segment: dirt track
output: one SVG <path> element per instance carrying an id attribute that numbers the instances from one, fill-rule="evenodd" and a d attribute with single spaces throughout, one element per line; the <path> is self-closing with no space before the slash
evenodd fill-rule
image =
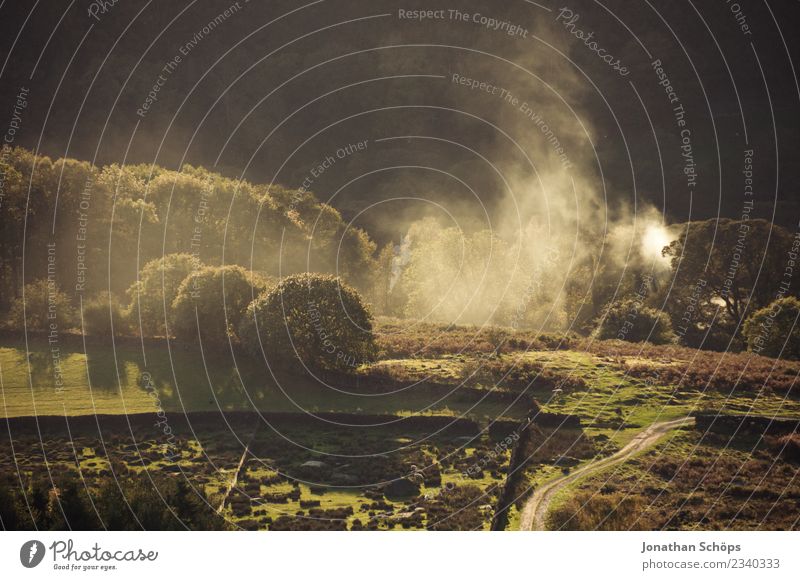
<path id="1" fill-rule="evenodd" d="M 695 420 L 690 417 L 653 424 L 637 435 L 626 445 L 613 455 L 581 467 L 538 488 L 526 502 L 521 515 L 520 530 L 544 530 L 545 521 L 551 502 L 559 491 L 565 486 L 584 476 L 625 461 L 635 454 L 652 445 L 666 433 L 674 428 L 690 424 Z"/>

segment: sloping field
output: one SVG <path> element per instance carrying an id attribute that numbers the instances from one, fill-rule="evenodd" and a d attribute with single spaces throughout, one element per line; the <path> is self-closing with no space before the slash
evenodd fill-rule
<path id="1" fill-rule="evenodd" d="M 85 353 L 80 337 L 67 341 L 62 340 L 56 355 L 44 339 L 31 339 L 27 346 L 19 339 L 0 339 L 0 417 L 146 413 L 160 410 L 184 412 L 224 410 L 259 410 L 269 412 L 349 412 L 385 414 L 468 414 L 474 417 L 524 416 L 528 409 L 526 400 L 512 406 L 513 399 L 501 398 L 487 391 L 480 392 L 421 384 L 380 392 L 359 391 L 356 386 L 331 385 L 313 378 L 271 373 L 265 364 L 258 364 L 246 357 L 216 352 L 203 354 L 198 348 L 174 343 L 169 351 L 164 341 L 146 346 L 144 356 L 140 344 L 133 339 L 115 344 L 87 343 Z"/>

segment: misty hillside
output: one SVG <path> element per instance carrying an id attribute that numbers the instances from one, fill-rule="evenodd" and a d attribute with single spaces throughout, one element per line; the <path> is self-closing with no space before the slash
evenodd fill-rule
<path id="1" fill-rule="evenodd" d="M 0 110 L 11 111 L 21 88 L 28 89 L 24 120 L 14 142 L 53 157 L 73 157 L 95 163 L 154 163 L 172 170 L 186 163 L 261 182 L 308 188 L 381 241 L 399 241 L 412 221 L 430 215 L 497 227 L 506 217 L 510 198 L 527 213 L 547 213 L 554 200 L 569 199 L 568 212 L 603 221 L 650 204 L 676 222 L 722 215 L 738 217 L 743 150 L 755 150 L 756 215 L 788 226 L 796 207 L 798 118 L 790 112 L 800 96 L 790 58 L 799 56 L 794 34 L 768 45 L 747 34 L 726 3 L 652 4 L 573 2 L 568 8 L 580 18 L 574 22 L 626 66 L 628 74 L 621 78 L 564 27 L 565 18 L 527 2 L 466 1 L 422 22 L 399 13 L 439 7 L 382 0 L 359 5 L 345 2 L 231 2 L 225 0 L 161 3 L 156 11 L 146 2 L 119 2 L 105 12 L 89 15 L 89 6 L 63 13 L 59 3 L 47 0 L 28 13 L 28 3 L 5 3 L 0 21 L 0 52 L 13 55 L 15 67 L 3 67 Z M 671 87 L 685 109 L 698 184 L 687 189 L 681 138 L 666 88 L 654 68 L 660 60 Z M 747 29 L 763 34 L 798 14 L 798 3 L 780 2 L 766 10 L 744 10 Z M 520 100 L 516 105 L 469 83 L 460 80 L 485 82 Z M 559 178 L 566 155 L 577 192 Z M 330 157 L 336 161 L 316 176 L 311 172 Z M 776 142 L 782 151 L 777 171 Z M 635 37 L 626 32 L 636 21 Z"/>

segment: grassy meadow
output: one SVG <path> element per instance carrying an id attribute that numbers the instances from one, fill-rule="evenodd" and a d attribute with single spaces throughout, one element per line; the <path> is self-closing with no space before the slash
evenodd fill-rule
<path id="1" fill-rule="evenodd" d="M 518 425 L 527 415 L 575 416 L 580 424 L 538 426 L 528 445 L 505 529 L 519 527 L 521 509 L 532 490 L 594 460 L 611 455 L 653 423 L 684 417 L 696 411 L 800 418 L 800 399 L 792 387 L 799 365 L 751 355 L 727 355 L 673 347 L 573 340 L 560 344 L 522 332 L 497 344 L 496 334 L 463 327 L 410 327 L 405 332 L 390 320 L 378 323 L 380 355 L 375 363 L 360 366 L 350 380 L 326 386 L 307 376 L 275 371 L 233 351 L 205 353 L 180 341 L 145 341 L 126 339 L 114 343 L 63 336 L 57 361 L 45 339 L 0 339 L 3 418 L 66 417 L 70 430 L 37 445 L 38 432 L 21 430 L 0 446 L 0 463 L 34 481 L 49 474 L 81 476 L 90 490 L 112 472 L 152 478 L 183 478 L 204 505 L 235 529 L 488 529 L 509 474 L 513 444 L 498 450 L 497 424 Z M 770 468 L 774 448 L 743 433 L 729 439 L 706 437 L 686 427 L 678 435 L 617 467 L 580 479 L 557 495 L 547 526 L 574 529 L 641 527 L 713 528 L 742 508 L 740 527 L 755 527 L 768 498 L 787 500 L 797 496 L 797 466 L 790 459 Z M 766 487 L 743 483 L 740 470 L 756 471 L 762 467 L 780 475 Z M 247 419 L 232 425 L 227 414 L 244 411 L 269 413 L 268 427 Z M 678 466 L 686 458 L 690 467 L 675 484 L 658 469 L 665 462 Z M 124 428 L 91 423 L 95 415 L 136 418 Z M 162 408 L 174 425 L 170 438 L 151 425 Z M 703 471 L 716 474 L 720 489 L 702 492 Z M 704 516 L 698 515 L 705 494 L 723 499 Z M 365 425 L 348 425 L 332 412 L 365 417 Z M 770 512 L 764 521 L 770 526 L 791 527 L 791 522 Z M 390 483 L 408 479 L 416 473 L 412 490 L 391 490 Z M 446 419 L 442 426 L 413 423 L 412 418 Z M 208 423 L 209 416 L 222 416 L 225 423 Z"/>

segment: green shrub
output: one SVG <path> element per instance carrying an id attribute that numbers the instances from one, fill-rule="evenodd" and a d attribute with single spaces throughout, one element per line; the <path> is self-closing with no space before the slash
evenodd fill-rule
<path id="1" fill-rule="evenodd" d="M 640 342 L 647 341 L 657 344 L 674 343 L 676 338 L 669 320 L 666 314 L 632 300 L 625 300 L 611 304 L 600 321 L 596 333 L 596 337 L 603 340 L 616 339 L 632 342 Z"/>
<path id="2" fill-rule="evenodd" d="M 244 347 L 255 356 L 261 356 L 262 350 L 274 362 L 300 362 L 311 368 L 346 371 L 374 359 L 376 352 L 372 329 L 372 317 L 358 292 L 334 276 L 314 274 L 302 274 L 288 277 L 266 294 L 261 296 L 250 305 L 240 328 L 240 336 Z"/>
<path id="3" fill-rule="evenodd" d="M 87 335 L 108 337 L 112 336 L 112 327 L 114 336 L 122 336 L 130 334 L 130 326 L 128 314 L 116 296 L 107 292 L 103 292 L 83 304 L 83 330 Z"/>
<path id="4" fill-rule="evenodd" d="M 54 480 L 34 479 L 22 490 L 18 481 L 5 477 L 0 480 L 0 515 L 5 530 L 143 530 L 227 530 L 232 528 L 209 504 L 209 500 L 202 490 L 190 487 L 186 481 L 156 476 L 149 481 L 123 479 L 118 481 L 108 476 L 102 476 L 95 480 L 96 488 L 90 491 L 85 482 L 78 478 L 74 471 L 65 473 Z"/>
<path id="5" fill-rule="evenodd" d="M 166 336 L 174 321 L 172 305 L 178 293 L 181 283 L 191 274 L 201 269 L 201 263 L 196 257 L 185 253 L 167 255 L 147 263 L 142 269 L 137 280 L 127 291 L 131 304 L 131 321 L 133 325 L 138 326 L 141 333 L 146 336 Z"/>
<path id="6" fill-rule="evenodd" d="M 174 328 L 176 336 L 181 339 L 191 339 L 200 336 L 204 343 L 211 345 L 225 345 L 230 338 L 236 339 L 235 331 L 246 311 L 249 303 L 267 288 L 268 282 L 263 278 L 250 272 L 239 266 L 225 266 L 223 267 L 206 267 L 189 275 L 181 284 L 173 304 L 175 321 Z"/>
<path id="7" fill-rule="evenodd" d="M 55 282 L 49 282 L 45 279 L 40 279 L 25 285 L 23 294 L 13 300 L 8 318 L 7 327 L 14 330 L 46 331 L 51 329 L 51 325 L 55 325 L 60 331 L 72 327 L 75 321 L 74 311 L 69 297 L 59 289 Z"/>
<path id="8" fill-rule="evenodd" d="M 794 297 L 787 297 L 775 301 L 752 314 L 745 324 L 743 332 L 746 339 L 749 351 L 776 358 L 778 357 L 796 360 L 800 359 L 800 300 Z"/>

